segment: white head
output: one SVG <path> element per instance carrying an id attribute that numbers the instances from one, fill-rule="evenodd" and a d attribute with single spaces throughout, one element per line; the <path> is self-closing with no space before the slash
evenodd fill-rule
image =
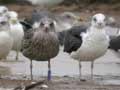
<path id="1" fill-rule="evenodd" d="M 18 18 L 18 16 L 17 12 L 13 11 L 9 11 L 8 14 L 9 18 Z"/>
<path id="2" fill-rule="evenodd" d="M 0 22 L 5 21 L 7 21 L 7 19 L 6 15 L 8 11 L 8 8 L 5 6 L 0 6 Z"/>
<path id="3" fill-rule="evenodd" d="M 0 14 L 3 14 L 8 12 L 8 8 L 5 6 L 0 6 Z"/>
<path id="4" fill-rule="evenodd" d="M 106 21 L 106 16 L 104 14 L 100 13 L 96 14 L 92 17 L 92 23 L 91 21 L 92 26 L 96 28 L 100 28 L 100 29 L 105 27 L 107 20 Z"/>
<path id="5" fill-rule="evenodd" d="M 11 24 L 12 22 L 13 24 L 17 22 L 18 20 L 18 16 L 17 12 L 13 11 L 9 11 L 7 14 L 8 18 Z"/>

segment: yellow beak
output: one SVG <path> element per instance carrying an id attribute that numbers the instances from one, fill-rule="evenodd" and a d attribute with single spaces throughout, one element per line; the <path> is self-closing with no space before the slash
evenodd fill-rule
<path id="1" fill-rule="evenodd" d="M 16 24 L 17 22 L 17 20 L 13 19 L 11 21 L 12 24 Z"/>

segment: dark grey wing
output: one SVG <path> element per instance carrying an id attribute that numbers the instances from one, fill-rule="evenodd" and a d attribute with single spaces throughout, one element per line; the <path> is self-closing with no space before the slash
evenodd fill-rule
<path id="1" fill-rule="evenodd" d="M 87 28 L 88 27 L 80 26 L 76 26 L 72 28 L 66 32 L 64 40 L 64 52 L 71 53 L 73 51 L 75 51 L 81 46 L 82 42 L 82 37 L 79 35 L 83 32 L 86 32 Z"/>
<path id="2" fill-rule="evenodd" d="M 110 40 L 109 48 L 114 50 L 117 51 L 120 49 L 120 36 L 112 36 L 111 35 Z"/>
<path id="3" fill-rule="evenodd" d="M 22 24 L 22 25 L 24 29 L 24 33 L 26 30 L 32 29 L 32 25 L 28 22 L 25 20 L 19 22 Z"/>
<path id="4" fill-rule="evenodd" d="M 65 35 L 66 31 L 61 31 L 63 32 L 57 32 L 57 35 L 59 40 L 59 44 L 62 46 L 64 42 Z"/>

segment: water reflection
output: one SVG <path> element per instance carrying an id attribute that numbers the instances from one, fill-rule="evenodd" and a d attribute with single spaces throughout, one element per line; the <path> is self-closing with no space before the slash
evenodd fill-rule
<path id="1" fill-rule="evenodd" d="M 114 52 L 110 50 L 109 49 L 105 56 L 102 57 L 95 61 L 94 72 L 95 79 L 96 79 L 103 83 L 104 82 L 106 84 L 120 84 L 120 59 L 119 54 L 117 54 Z M 78 62 L 74 60 L 71 59 L 68 54 L 62 52 L 62 50 L 61 50 L 59 55 L 51 61 L 52 65 L 52 72 L 53 76 L 65 76 L 63 75 L 70 76 L 77 76 L 79 72 L 78 71 Z M 30 73 L 29 67 L 29 63 L 30 63 L 28 59 L 22 56 L 22 53 L 20 56 L 20 60 L 18 62 L 14 61 L 14 57 L 15 53 L 13 52 L 12 51 L 7 59 L 9 59 L 5 62 L 0 62 L 0 66 L 3 66 L 1 67 L 0 68 L 0 75 L 2 72 L 3 76 L 4 74 L 7 75 L 29 75 Z M 47 74 L 47 62 L 41 62 L 33 61 L 33 72 L 34 76 L 46 76 Z M 89 76 L 90 72 L 90 63 L 88 62 L 83 62 L 82 65 L 82 74 L 85 75 Z"/>

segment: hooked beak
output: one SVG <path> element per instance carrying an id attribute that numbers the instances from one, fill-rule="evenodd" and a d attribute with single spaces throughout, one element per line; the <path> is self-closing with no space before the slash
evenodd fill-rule
<path id="1" fill-rule="evenodd" d="M 104 26 L 104 24 L 100 23 L 98 23 L 98 28 L 103 28 Z"/>
<path id="2" fill-rule="evenodd" d="M 17 22 L 17 20 L 13 19 L 10 21 L 14 24 L 18 23 Z"/>
<path id="3" fill-rule="evenodd" d="M 44 31 L 47 32 L 48 32 L 48 29 L 50 28 L 46 27 L 45 27 Z"/>

